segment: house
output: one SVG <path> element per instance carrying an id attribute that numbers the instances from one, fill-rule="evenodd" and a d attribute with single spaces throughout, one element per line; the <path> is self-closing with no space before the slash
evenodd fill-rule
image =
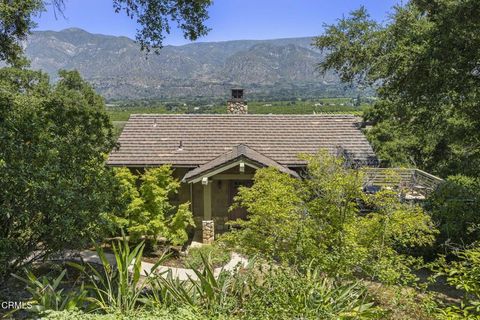
<path id="1" fill-rule="evenodd" d="M 314 154 L 320 149 L 326 149 L 335 154 L 340 152 L 352 162 L 367 165 L 377 164 L 377 159 L 369 143 L 361 131 L 358 117 L 346 115 L 247 115 L 248 106 L 243 97 L 243 89 L 234 89 L 227 105 L 228 114 L 203 115 L 195 114 L 137 114 L 131 115 L 118 140 L 120 147 L 110 154 L 107 164 L 111 166 L 127 167 L 138 171 L 165 164 L 172 165 L 176 177 L 183 182 L 176 200 L 180 203 L 190 201 L 197 227 L 201 228 L 204 242 L 211 242 L 215 232 L 223 232 L 226 228 L 225 224 L 228 220 L 247 217 L 244 209 L 229 210 L 239 186 L 250 186 L 256 169 L 264 167 L 273 167 L 296 178 L 307 164 L 297 156 L 301 154 Z"/>

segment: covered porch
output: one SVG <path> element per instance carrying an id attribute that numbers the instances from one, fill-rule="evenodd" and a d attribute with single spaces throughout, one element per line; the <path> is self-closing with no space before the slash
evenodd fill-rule
<path id="1" fill-rule="evenodd" d="M 222 233 L 228 230 L 227 222 L 231 220 L 241 219 L 245 219 L 247 215 L 246 210 L 242 208 L 230 209 L 238 192 L 239 187 L 252 185 L 255 172 L 259 168 L 272 166 L 283 172 L 287 173 L 298 178 L 299 176 L 295 171 L 291 170 L 268 158 L 245 145 L 238 145 L 229 151 L 197 168 L 186 173 L 182 180 L 185 186 L 189 188 L 191 206 L 197 228 L 195 232 L 194 240 L 206 243 L 211 243 L 214 239 L 216 234 Z"/>

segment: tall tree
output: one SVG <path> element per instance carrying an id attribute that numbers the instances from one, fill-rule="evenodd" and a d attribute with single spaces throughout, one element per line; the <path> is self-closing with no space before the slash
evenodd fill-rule
<path id="1" fill-rule="evenodd" d="M 207 8 L 211 5 L 212 0 L 113 0 L 113 9 L 118 13 L 123 12 L 130 18 L 135 20 L 140 26 L 136 34 L 136 39 L 139 43 L 143 51 L 153 49 L 157 52 L 162 48 L 164 37 L 171 31 L 171 23 L 175 23 L 184 32 L 184 37 L 190 40 L 195 40 L 208 33 L 209 29 L 204 23 L 208 16 Z M 22 54 L 21 41 L 25 40 L 28 34 L 36 25 L 33 20 L 34 16 L 45 10 L 46 6 L 51 5 L 57 13 L 63 13 L 65 5 L 65 0 L 46 1 L 42 0 L 0 0 L 0 61 L 4 60 L 8 63 L 14 65 L 24 64 L 25 60 L 21 58 Z"/>
<path id="2" fill-rule="evenodd" d="M 103 99 L 86 83 L 82 80 L 77 72 L 61 72 L 59 82 L 53 86 L 49 84 L 47 76 L 43 73 L 13 68 L 2 68 L 0 72 L 0 190 L 0 274 L 0 278 L 22 265 L 66 248 L 79 246 L 99 235 L 102 213 L 110 211 L 110 187 L 114 177 L 104 165 L 105 156 L 115 145 L 112 126 L 105 112 Z"/>
<path id="3" fill-rule="evenodd" d="M 341 19 L 334 25 L 327 26 L 325 33 L 316 39 L 315 45 L 326 53 L 326 58 L 320 65 L 320 70 L 336 69 L 344 82 L 358 82 L 374 85 L 377 89 L 379 99 L 372 109 L 365 114 L 365 118 L 374 124 L 368 135 L 379 156 L 391 164 L 411 164 L 443 176 L 456 172 L 477 177 L 480 173 L 480 62 L 480 19 L 480 2 L 476 0 L 412 0 L 402 6 L 395 6 L 388 24 L 382 25 L 372 20 L 364 8 L 354 11 L 350 17 Z"/>

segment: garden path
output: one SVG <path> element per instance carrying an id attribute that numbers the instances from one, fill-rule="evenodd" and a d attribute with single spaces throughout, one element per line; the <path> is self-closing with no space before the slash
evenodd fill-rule
<path id="1" fill-rule="evenodd" d="M 193 279 L 198 279 L 195 273 L 192 269 L 161 266 L 157 267 L 157 272 L 164 273 L 171 271 L 173 277 L 182 280 L 188 280 L 189 277 Z M 231 271 L 239 266 L 247 266 L 248 260 L 236 253 L 232 253 L 230 261 L 223 267 L 219 267 L 214 269 L 214 274 L 217 276 L 222 269 L 226 271 Z M 85 250 L 80 252 L 79 256 L 75 257 L 71 257 L 78 260 L 82 260 L 85 262 L 92 263 L 101 264 L 101 260 L 95 251 Z M 154 265 L 155 264 L 142 261 L 142 269 L 141 273 L 146 274 L 150 273 Z M 116 264 L 114 255 L 110 253 L 105 253 L 106 258 L 112 265 Z"/>

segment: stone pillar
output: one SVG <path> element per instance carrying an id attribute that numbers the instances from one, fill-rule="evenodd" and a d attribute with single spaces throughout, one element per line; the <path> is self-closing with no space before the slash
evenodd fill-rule
<path id="1" fill-rule="evenodd" d="M 247 114 L 248 112 L 248 107 L 247 102 L 243 100 L 238 99 L 236 100 L 229 100 L 227 103 L 227 113 L 232 114 Z"/>
<path id="2" fill-rule="evenodd" d="M 209 244 L 213 243 L 214 239 L 214 232 L 215 234 L 214 227 L 214 221 L 212 220 L 203 220 L 202 223 L 202 242 L 205 244 Z"/>

